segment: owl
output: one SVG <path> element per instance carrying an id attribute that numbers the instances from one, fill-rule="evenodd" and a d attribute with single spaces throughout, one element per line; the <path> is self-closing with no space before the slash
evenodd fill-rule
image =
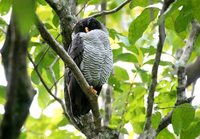
<path id="1" fill-rule="evenodd" d="M 109 41 L 109 36 L 105 26 L 98 21 L 94 18 L 87 18 L 78 22 L 75 26 L 73 30 L 72 37 L 72 43 L 68 49 L 68 53 L 77 65 L 80 70 L 91 87 L 92 86 L 97 92 L 98 96 L 104 83 L 106 83 L 112 71 L 113 63 L 113 56 Z M 75 116 L 79 116 L 87 114 L 91 110 L 91 105 L 88 99 L 80 87 L 75 78 L 72 72 L 70 70 L 67 74 L 67 79 L 68 91 L 71 102 L 73 115 Z"/>

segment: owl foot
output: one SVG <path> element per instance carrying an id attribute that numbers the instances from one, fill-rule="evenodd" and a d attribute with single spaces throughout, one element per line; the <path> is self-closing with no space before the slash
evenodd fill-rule
<path id="1" fill-rule="evenodd" d="M 91 93 L 95 95 L 97 95 L 97 91 L 92 87 L 94 86 L 90 86 L 90 88 L 89 88 Z"/>

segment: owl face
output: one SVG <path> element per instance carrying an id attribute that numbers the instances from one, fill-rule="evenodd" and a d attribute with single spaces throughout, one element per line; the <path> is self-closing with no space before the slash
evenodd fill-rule
<path id="1" fill-rule="evenodd" d="M 88 18 L 84 19 L 78 22 L 74 28 L 74 33 L 76 34 L 80 32 L 85 32 L 86 33 L 92 30 L 97 29 L 102 29 L 102 26 L 100 22 L 99 22 L 94 18 Z"/>

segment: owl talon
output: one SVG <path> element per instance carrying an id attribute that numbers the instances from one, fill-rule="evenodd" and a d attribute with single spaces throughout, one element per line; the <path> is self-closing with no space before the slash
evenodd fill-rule
<path id="1" fill-rule="evenodd" d="M 92 87 L 94 86 L 90 86 L 90 92 L 95 95 L 97 95 L 97 91 Z"/>

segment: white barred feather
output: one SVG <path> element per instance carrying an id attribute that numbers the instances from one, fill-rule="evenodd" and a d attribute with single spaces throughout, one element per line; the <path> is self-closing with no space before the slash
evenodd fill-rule
<path id="1" fill-rule="evenodd" d="M 86 33 L 80 33 L 80 36 L 83 42 L 83 46 L 84 48 L 82 60 L 80 68 L 84 76 L 90 85 L 92 85 L 95 87 L 101 85 L 103 85 L 107 81 L 110 74 L 112 72 L 113 60 L 112 49 L 111 51 L 110 44 L 108 38 L 108 36 L 104 31 L 96 29 L 97 30 L 91 30 L 90 32 Z"/>

